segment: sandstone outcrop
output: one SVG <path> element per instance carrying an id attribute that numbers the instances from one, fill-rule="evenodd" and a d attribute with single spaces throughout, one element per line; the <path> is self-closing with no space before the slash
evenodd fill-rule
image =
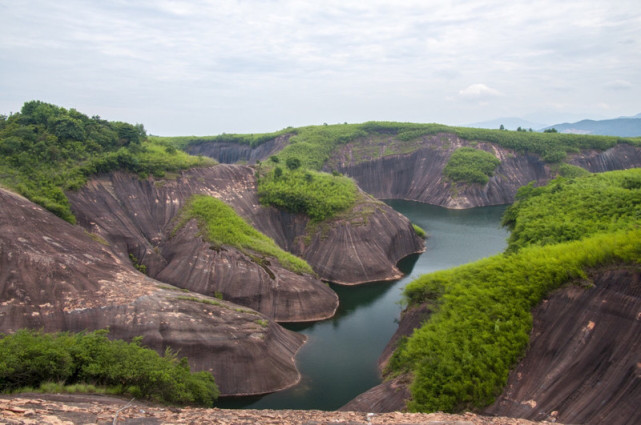
<path id="1" fill-rule="evenodd" d="M 226 142 L 205 142 L 192 144 L 186 147 L 186 151 L 192 155 L 201 155 L 213 158 L 219 162 L 228 164 L 240 162 L 245 162 L 252 164 L 258 161 L 262 161 L 277 153 L 287 145 L 290 135 L 282 135 L 274 139 L 253 148 L 249 145 Z"/>
<path id="2" fill-rule="evenodd" d="M 326 165 L 326 169 L 334 169 L 355 179 L 362 189 L 379 199 L 405 199 L 457 209 L 512 203 L 518 188 L 534 180 L 540 186 L 555 177 L 554 169 L 534 154 L 523 154 L 486 142 L 475 142 L 473 146 L 494 154 L 501 162 L 487 184 L 456 184 L 449 181 L 442 175 L 451 153 L 462 146 L 471 146 L 471 142 L 459 138 L 452 134 L 440 134 L 432 136 L 425 136 L 416 151 L 406 154 L 384 155 L 387 139 L 374 141 L 360 140 L 349 143 L 337 149 Z M 568 156 L 568 162 L 582 167 L 593 173 L 641 166 L 641 149 L 625 144 L 619 144 L 605 151 L 586 151 Z M 369 143 L 368 155 L 363 157 L 363 146 Z"/>
<path id="3" fill-rule="evenodd" d="M 252 211 L 261 210 L 253 189 L 253 175 L 250 167 L 219 165 L 211 168 L 192 170 L 172 180 L 140 179 L 136 176 L 123 173 L 115 173 L 94 179 L 79 191 L 68 194 L 79 224 L 109 241 L 125 262 L 130 254 L 146 267 L 149 275 L 159 280 L 206 295 L 219 297 L 257 310 L 276 320 L 285 322 L 318 320 L 332 317 L 339 303 L 335 293 L 315 276 L 296 274 L 282 267 L 275 259 L 244 253 L 233 247 L 214 247 L 200 236 L 196 223 L 192 221 L 174 234 L 180 209 L 193 194 L 207 194 L 224 200 L 252 223 Z"/>
<path id="4" fill-rule="evenodd" d="M 567 423 L 596 424 L 626 424 L 641 423 L 641 411 L 638 404 L 641 399 L 641 342 L 638 337 L 641 332 L 641 269 L 620 267 L 592 273 L 593 287 L 567 286 L 556 291 L 533 311 L 534 322 L 528 351 L 525 357 L 511 373 L 505 390 L 493 405 L 484 411 L 489 414 L 514 416 L 538 420 L 556 420 Z"/>
<path id="5" fill-rule="evenodd" d="M 110 328 L 110 337 L 128 340 L 141 335 L 145 345 L 162 352 L 169 347 L 187 356 L 193 370 L 207 370 L 213 373 L 222 394 L 260 394 L 275 391 L 296 384 L 300 378 L 294 362 L 294 355 L 305 340 L 304 336 L 286 330 L 259 313 L 227 302 L 181 291 L 150 278 L 135 270 L 129 261 L 116 254 L 106 242 L 77 226 L 73 226 L 16 194 L 0 189 L 0 332 L 12 332 L 23 327 L 55 331 L 77 331 Z"/>
<path id="6" fill-rule="evenodd" d="M 220 165 L 213 167 L 188 170 L 173 180 L 142 180 L 135 176 L 119 173 L 92 180 L 80 191 L 68 194 L 79 223 L 113 243 L 124 257 L 131 253 L 147 266 L 149 273 L 178 286 L 196 290 L 207 287 L 206 292 L 221 291 L 225 299 L 234 299 L 234 292 L 244 285 L 253 285 L 252 294 L 268 293 L 254 285 L 270 284 L 279 291 L 271 303 L 256 299 L 249 305 L 281 321 L 314 320 L 332 315 L 336 307 L 336 296 L 321 282 L 311 277 L 276 272 L 284 269 L 270 266 L 277 279 L 271 279 L 261 264 L 244 262 L 248 268 L 254 267 L 253 282 L 245 278 L 238 267 L 233 267 L 227 262 L 228 277 L 221 279 L 210 278 L 215 257 L 214 253 L 202 254 L 208 246 L 174 249 L 171 245 L 186 243 L 189 238 L 170 238 L 175 225 L 174 219 L 187 199 L 194 194 L 208 194 L 225 201 L 253 226 L 272 238 L 284 249 L 305 259 L 321 279 L 344 284 L 352 284 L 399 278 L 402 273 L 394 266 L 401 258 L 424 249 L 424 243 L 415 233 L 409 221 L 386 205 L 363 193 L 360 200 L 352 210 L 317 225 L 310 225 L 307 216 L 292 214 L 259 205 L 253 168 L 241 165 Z M 188 276 L 173 271 L 168 261 L 178 264 L 177 255 L 181 260 L 195 265 L 198 256 L 210 265 L 200 265 L 191 272 L 200 276 Z M 307 293 L 307 305 L 298 310 L 308 312 L 309 316 L 288 317 Z M 271 311 L 259 309 L 269 305 L 273 306 Z M 227 284 L 224 279 L 235 282 Z M 278 283 L 282 280 L 288 285 Z"/>

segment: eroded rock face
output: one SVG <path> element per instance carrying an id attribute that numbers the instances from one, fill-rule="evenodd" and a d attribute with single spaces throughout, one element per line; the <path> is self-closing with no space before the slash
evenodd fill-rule
<path id="1" fill-rule="evenodd" d="M 169 237 L 175 226 L 174 220 L 180 208 L 192 194 L 205 194 L 214 196 L 228 203 L 244 218 L 259 230 L 271 237 L 283 248 L 305 259 L 322 279 L 339 283 L 350 284 L 399 278 L 401 274 L 395 265 L 403 257 L 424 250 L 424 242 L 416 236 L 409 221 L 386 205 L 362 193 L 361 200 L 352 211 L 310 228 L 308 217 L 280 211 L 259 205 L 253 168 L 241 165 L 219 165 L 213 167 L 189 170 L 174 180 L 159 181 L 139 179 L 135 176 L 119 173 L 92 180 L 80 191 L 68 194 L 79 223 L 113 243 L 125 257 L 130 252 L 147 266 L 151 276 L 178 276 L 171 283 L 191 289 L 205 285 L 201 278 L 185 281 L 185 276 L 173 272 L 167 262 L 171 255 L 175 264 L 179 264 L 175 256 L 188 255 L 187 250 L 171 248 L 172 244 L 182 244 L 186 239 L 174 239 Z M 311 316 L 297 319 L 264 310 L 281 321 L 308 320 L 331 316 L 336 308 L 336 299 L 323 283 L 309 276 L 279 273 L 276 265 L 270 269 L 287 283 L 296 280 L 299 286 L 271 283 L 273 287 L 285 292 L 291 287 L 291 296 L 288 300 L 283 292 L 279 295 L 284 301 L 274 300 L 273 309 L 285 315 L 308 294 L 315 294 L 304 309 Z M 259 264 L 248 261 L 244 264 L 254 268 L 253 275 L 261 279 L 212 287 L 216 292 L 268 281 L 269 273 Z M 199 242 L 199 247 L 191 246 L 191 256 L 179 260 L 194 264 L 198 256 L 212 258 L 213 254 L 204 255 L 201 250 L 208 246 Z M 238 268 L 231 268 L 228 279 L 238 279 L 242 274 Z M 270 302 L 255 300 L 259 304 L 250 304 L 252 308 L 261 309 Z M 235 295 L 231 292 L 222 294 L 232 300 Z M 251 292 L 260 294 L 263 290 L 256 288 Z M 214 285 L 214 279 L 210 279 L 209 284 Z M 203 273 L 209 273 L 203 265 Z"/>
<path id="2" fill-rule="evenodd" d="M 194 370 L 207 370 L 212 372 L 223 395 L 260 394 L 275 391 L 296 384 L 300 378 L 293 357 L 304 341 L 303 336 L 284 329 L 257 312 L 231 303 L 180 291 L 137 272 L 130 263 L 113 252 L 112 247 L 96 241 L 82 228 L 71 225 L 23 198 L 0 188 L 0 332 L 12 332 L 23 327 L 53 331 L 77 331 L 110 328 L 110 337 L 128 340 L 142 335 L 144 344 L 161 352 L 168 346 L 189 357 L 190 365 Z"/>
<path id="3" fill-rule="evenodd" d="M 417 150 L 409 154 L 383 156 L 384 149 L 372 151 L 377 153 L 363 159 L 357 156 L 358 144 L 367 143 L 363 141 L 349 143 L 337 150 L 326 166 L 329 169 L 335 169 L 355 179 L 364 190 L 379 199 L 405 199 L 457 209 L 513 203 L 518 188 L 532 181 L 541 186 L 555 176 L 548 165 L 535 154 L 522 154 L 485 142 L 474 143 L 474 147 L 494 154 L 501 162 L 487 184 L 453 184 L 444 178 L 443 171 L 453 151 L 461 147 L 470 145 L 470 143 L 451 134 L 441 134 L 425 137 Z M 600 172 L 641 166 L 641 149 L 625 144 L 620 144 L 606 151 L 587 151 L 569 156 L 568 162 L 582 167 L 592 172 Z"/>
<path id="4" fill-rule="evenodd" d="M 215 159 L 219 162 L 229 164 L 244 161 L 252 165 L 258 161 L 262 161 L 277 153 L 287 145 L 290 135 L 283 135 L 253 148 L 248 145 L 244 145 L 236 143 L 214 142 L 207 142 L 191 145 L 186 148 L 187 152 L 193 155 L 201 155 L 210 157 Z"/>
<path id="5" fill-rule="evenodd" d="M 252 168 L 247 167 L 219 165 L 212 168 L 193 170 L 173 180 L 142 180 L 135 176 L 123 173 L 115 173 L 91 181 L 80 191 L 68 194 L 79 223 L 112 243 L 125 262 L 130 254 L 146 266 L 150 276 L 171 284 L 210 296 L 220 296 L 224 299 L 255 309 L 281 322 L 320 320 L 333 316 L 338 305 L 338 296 L 315 276 L 296 274 L 280 266 L 275 259 L 244 253 L 232 247 L 217 248 L 203 240 L 194 220 L 175 233 L 177 216 L 181 208 L 194 193 L 214 196 L 227 202 L 252 223 L 253 211 L 262 211 L 255 194 Z"/>
<path id="6" fill-rule="evenodd" d="M 641 271 L 637 268 L 619 268 L 600 271 L 593 276 L 595 287 L 587 289 L 572 285 L 558 290 L 533 311 L 534 323 L 527 355 L 510 374 L 508 385 L 502 394 L 485 413 L 533 419 L 553 419 L 567 423 L 595 424 L 626 424 L 641 423 L 641 411 L 638 404 L 641 399 L 641 292 Z"/>

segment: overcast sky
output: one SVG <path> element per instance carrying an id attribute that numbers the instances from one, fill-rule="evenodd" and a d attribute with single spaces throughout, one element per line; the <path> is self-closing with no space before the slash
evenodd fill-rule
<path id="1" fill-rule="evenodd" d="M 0 0 L 0 113 L 18 112 L 25 101 L 37 99 L 108 119 L 144 124 L 149 133 L 160 135 L 208 135 L 237 132 L 246 133 L 275 131 L 288 126 L 378 120 L 462 124 L 516 115 L 545 125 L 585 118 L 608 118 L 641 113 L 641 5 L 638 0 L 408 0 L 330 0 L 318 1 L 270 0 L 170 1 Z"/>

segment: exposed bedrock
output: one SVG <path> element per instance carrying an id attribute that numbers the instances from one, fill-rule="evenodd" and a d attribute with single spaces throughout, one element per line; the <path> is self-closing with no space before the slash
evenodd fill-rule
<path id="1" fill-rule="evenodd" d="M 174 234 L 180 209 L 193 194 L 208 194 L 226 201 L 251 222 L 251 211 L 261 210 L 253 190 L 254 184 L 252 171 L 249 167 L 220 165 L 211 168 L 194 170 L 174 180 L 141 180 L 136 176 L 123 173 L 116 173 L 92 180 L 80 191 L 68 194 L 79 223 L 109 241 L 125 262 L 131 254 L 147 267 L 148 274 L 156 279 L 209 296 L 221 296 L 225 299 L 257 310 L 281 322 L 320 320 L 333 316 L 338 305 L 338 296 L 315 276 L 296 274 L 284 268 L 274 258 L 264 258 L 259 254 L 244 253 L 232 247 L 215 247 L 203 240 L 194 220 Z"/>
<path id="2" fill-rule="evenodd" d="M 304 337 L 284 329 L 258 312 L 227 302 L 192 293 L 185 293 L 137 272 L 129 261 L 114 253 L 111 247 L 97 241 L 83 229 L 65 222 L 42 208 L 13 193 L 0 189 L 0 332 L 11 332 L 25 327 L 50 331 L 77 331 L 110 328 L 110 337 L 128 339 L 142 335 L 144 344 L 161 352 L 169 347 L 188 357 L 192 370 L 207 370 L 212 372 L 221 391 L 224 395 L 260 394 L 274 391 L 294 385 L 301 379 L 294 362 L 294 355 L 304 341 Z"/>
<path id="3" fill-rule="evenodd" d="M 567 286 L 555 292 L 533 311 L 534 320 L 529 349 L 525 357 L 511 373 L 505 391 L 486 412 L 492 414 L 535 419 L 551 418 L 564 423 L 599 424 L 641 424 L 641 410 L 639 404 L 641 393 L 641 271 L 637 268 L 617 268 L 598 272 L 591 276 L 595 286 L 588 289 L 575 286 Z"/>
<path id="4" fill-rule="evenodd" d="M 363 190 L 380 199 L 407 199 L 450 208 L 466 208 L 513 203 L 517 189 L 533 180 L 540 186 L 555 176 L 549 165 L 533 154 L 522 154 L 485 142 L 479 142 L 472 145 L 476 148 L 485 150 L 495 155 L 501 162 L 487 184 L 453 184 L 444 177 L 443 171 L 453 151 L 463 146 L 471 146 L 470 142 L 449 134 L 426 137 L 418 150 L 411 153 L 385 156 L 381 153 L 370 157 L 356 159 L 359 147 L 354 144 L 363 142 L 352 142 L 338 149 L 327 165 L 327 169 L 335 169 L 355 179 Z M 587 151 L 569 156 L 568 162 L 595 172 L 623 169 L 641 166 L 641 149 L 625 144 L 620 144 L 606 151 Z"/>
<path id="5" fill-rule="evenodd" d="M 229 164 L 244 161 L 252 164 L 258 161 L 262 161 L 277 153 L 287 145 L 290 135 L 283 135 L 253 148 L 247 145 L 225 142 L 205 142 L 189 145 L 185 150 L 192 155 L 201 155 L 213 158 L 219 162 Z"/>
<path id="6" fill-rule="evenodd" d="M 424 242 L 417 237 L 409 221 L 386 205 L 362 193 L 359 202 L 350 212 L 311 227 L 307 217 L 280 211 L 274 208 L 261 206 L 258 201 L 254 171 L 251 167 L 239 165 L 219 165 L 213 167 L 188 170 L 174 180 L 142 180 L 135 176 L 122 173 L 115 173 L 91 181 L 80 191 L 68 194 L 79 223 L 113 243 L 125 258 L 130 252 L 148 267 L 149 274 L 179 286 L 201 291 L 207 286 L 206 293 L 222 292 L 225 299 L 247 298 L 245 294 L 267 293 L 263 287 L 270 284 L 273 303 L 264 297 L 247 304 L 282 321 L 313 320 L 333 315 L 337 301 L 335 294 L 316 278 L 289 273 L 272 260 L 270 265 L 260 264 L 248 258 L 242 261 L 230 250 L 217 252 L 209 249 L 209 245 L 201 241 L 189 242 L 189 236 L 170 237 L 175 225 L 174 219 L 187 199 L 194 194 L 208 194 L 225 201 L 252 225 L 275 240 L 281 247 L 307 260 L 321 279 L 347 284 L 398 278 L 402 275 L 395 265 L 403 257 L 424 250 Z M 184 267 L 179 273 L 173 270 L 182 261 L 194 268 L 188 280 Z M 290 317 L 304 299 L 308 303 L 298 310 L 307 312 L 307 317 Z M 277 276 L 272 279 L 266 268 Z M 248 288 L 244 285 L 263 285 Z M 176 245 L 188 245 L 177 249 Z M 259 278 L 252 281 L 249 276 Z"/>

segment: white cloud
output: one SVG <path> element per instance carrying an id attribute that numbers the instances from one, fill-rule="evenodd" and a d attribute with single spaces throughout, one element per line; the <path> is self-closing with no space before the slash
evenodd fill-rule
<path id="1" fill-rule="evenodd" d="M 458 92 L 460 97 L 468 99 L 472 99 L 476 100 L 485 99 L 493 97 L 501 96 L 500 92 L 487 86 L 487 85 L 480 83 L 470 85 L 463 89 Z"/>

